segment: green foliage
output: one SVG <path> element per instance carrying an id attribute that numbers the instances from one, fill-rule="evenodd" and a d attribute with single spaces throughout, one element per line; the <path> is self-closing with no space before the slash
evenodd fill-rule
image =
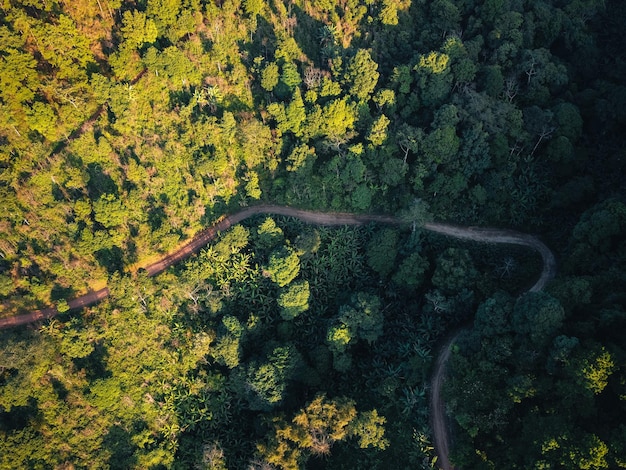
<path id="1" fill-rule="evenodd" d="M 593 355 L 584 357 L 578 367 L 581 381 L 583 386 L 591 391 L 596 395 L 602 392 L 608 384 L 608 379 L 616 366 L 609 352 L 604 347 L 600 347 L 591 354 Z"/>
<path id="2" fill-rule="evenodd" d="M 390 122 L 390 120 L 384 115 L 380 115 L 372 124 L 367 138 L 373 145 L 377 146 L 382 145 L 385 141 L 387 137 L 387 128 Z"/>
<path id="3" fill-rule="evenodd" d="M 240 362 L 240 358 L 242 350 L 241 341 L 244 331 L 243 327 L 236 317 L 229 315 L 225 315 L 222 319 L 222 323 L 219 328 L 217 341 L 210 353 L 218 363 L 231 369 L 237 367 Z"/>
<path id="4" fill-rule="evenodd" d="M 362 292 L 352 295 L 350 304 L 341 306 L 335 321 L 328 331 L 326 337 L 326 341 L 333 354 L 335 369 L 341 372 L 346 372 L 352 364 L 348 351 L 348 347 L 360 339 L 365 340 L 370 345 L 382 335 L 384 318 L 380 300 L 377 296 Z"/>
<path id="5" fill-rule="evenodd" d="M 350 327 L 344 323 L 339 324 L 331 327 L 328 332 L 326 340 L 328 344 L 332 351 L 339 354 L 344 353 L 349 345 L 353 338 Z"/>
<path id="6" fill-rule="evenodd" d="M 436 267 L 432 279 L 433 284 L 447 293 L 452 294 L 456 293 L 464 287 L 469 286 L 476 281 L 478 274 L 470 255 L 467 250 L 452 248 L 448 248 L 437 258 Z"/>
<path id="7" fill-rule="evenodd" d="M 392 229 L 382 229 L 373 237 L 368 247 L 368 265 L 383 277 L 387 277 L 393 269 L 397 253 L 397 248 L 398 236 L 397 232 Z"/>
<path id="8" fill-rule="evenodd" d="M 134 10 L 132 11 L 124 11 L 123 24 L 121 30 L 124 40 L 125 48 L 134 49 L 142 46 L 146 43 L 153 43 L 158 36 L 157 26 L 153 20 L 147 18 L 145 13 Z"/>
<path id="9" fill-rule="evenodd" d="M 424 282 L 426 273 L 430 266 L 427 258 L 425 258 L 416 252 L 411 254 L 403 259 L 400 263 L 395 273 L 392 278 L 395 283 L 409 289 L 413 290 L 420 286 Z"/>
<path id="10" fill-rule="evenodd" d="M 297 67 L 293 62 L 287 62 L 282 65 L 282 69 L 280 77 L 280 81 L 285 85 L 291 90 L 295 90 L 295 89 L 302 81 L 300 74 Z"/>
<path id="11" fill-rule="evenodd" d="M 320 247 L 321 243 L 320 235 L 318 231 L 314 229 L 310 230 L 307 230 L 302 233 L 298 235 L 294 241 L 293 246 L 299 256 L 304 256 L 311 255 L 316 253 Z"/>
<path id="12" fill-rule="evenodd" d="M 562 307 L 558 301 L 547 294 L 543 293 L 527 293 L 515 303 L 512 319 L 512 324 L 515 331 L 520 334 L 527 336 L 531 343 L 540 346 L 545 344 L 561 326 L 564 318 L 564 312 Z"/>
<path id="13" fill-rule="evenodd" d="M 293 319 L 309 308 L 309 303 L 310 291 L 308 281 L 303 281 L 301 282 L 295 282 L 283 289 L 278 298 L 278 304 L 281 308 L 281 317 L 287 321 Z"/>
<path id="14" fill-rule="evenodd" d="M 350 424 L 350 434 L 358 437 L 359 441 L 359 447 L 364 448 L 369 448 L 371 447 L 383 450 L 388 447 L 389 441 L 383 437 L 385 432 L 384 426 L 386 419 L 379 415 L 376 409 L 371 411 L 362 413 Z"/>
<path id="15" fill-rule="evenodd" d="M 282 230 L 271 217 L 267 217 L 256 230 L 255 246 L 263 250 L 270 250 L 283 243 L 284 237 Z"/>
<path id="16" fill-rule="evenodd" d="M 271 463 L 297 469 L 306 465 L 327 468 L 404 468 L 435 465 L 423 392 L 435 341 L 449 328 L 474 316 L 474 330 L 461 338 L 450 368 L 450 407 L 460 426 L 454 445 L 459 468 L 620 468 L 624 466 L 623 394 L 624 267 L 623 134 L 626 104 L 621 56 L 626 11 L 618 1 L 526 2 L 494 1 L 319 0 L 304 2 L 153 0 L 128 4 L 119 1 L 25 1 L 3 3 L 0 25 L 0 287 L 2 316 L 55 305 L 65 313 L 70 298 L 101 287 L 109 276 L 110 300 L 34 331 L 14 330 L 0 340 L 0 467 L 13 468 L 244 468 Z M 262 201 L 312 209 L 397 214 L 407 222 L 401 229 L 304 227 L 292 221 L 247 229 L 237 224 L 203 252 L 154 279 L 122 273 L 165 257 L 220 216 Z M 469 242 L 452 247 L 442 238 L 422 238 L 418 227 L 431 220 L 478 226 L 516 227 L 539 235 L 558 252 L 560 276 L 543 293 L 516 297 L 528 287 L 535 259 L 521 256 L 520 276 L 504 276 L 498 262 Z M 284 416 L 300 416 L 312 404 L 307 423 L 327 418 L 333 428 L 298 426 Z M 349 404 L 379 409 L 333 421 Z M 335 399 L 303 400 L 323 392 Z M 270 450 L 254 456 L 256 441 Z"/>
<path id="17" fill-rule="evenodd" d="M 246 367 L 237 369 L 234 380 L 237 388 L 236 392 L 242 394 L 247 400 L 251 410 L 268 410 L 279 405 L 285 397 L 288 383 L 294 376 L 302 360 L 299 352 L 291 345 L 275 347 L 263 361 L 249 361 Z"/>
<path id="18" fill-rule="evenodd" d="M 267 91 L 271 91 L 275 88 L 278 83 L 279 77 L 279 69 L 277 64 L 272 62 L 265 67 L 262 72 L 261 79 L 261 87 Z"/>
<path id="19" fill-rule="evenodd" d="M 250 234 L 249 230 L 240 225 L 237 225 L 223 235 L 215 246 L 215 253 L 222 258 L 227 258 L 240 251 L 248 245 Z"/>
<path id="20" fill-rule="evenodd" d="M 368 100 L 376 87 L 380 73 L 377 72 L 378 66 L 373 60 L 369 52 L 363 49 L 359 49 L 353 58 L 349 61 L 344 78 L 345 83 L 349 86 L 349 93 L 360 100 Z"/>
<path id="21" fill-rule="evenodd" d="M 289 424 L 281 419 L 275 420 L 274 425 L 275 434 L 266 442 L 257 446 L 260 456 L 265 462 L 286 469 L 300 468 L 313 455 L 327 455 L 335 442 L 340 442 L 351 436 L 357 436 L 362 447 L 373 447 L 384 448 L 386 444 L 383 435 L 385 418 L 378 415 L 376 410 L 364 413 L 357 413 L 353 402 L 343 397 L 328 399 L 324 394 L 319 394 L 306 407 L 298 412 Z"/>
<path id="22" fill-rule="evenodd" d="M 266 270 L 268 277 L 280 287 L 284 287 L 291 283 L 298 275 L 300 270 L 300 261 L 298 256 L 290 247 L 283 247 L 271 253 Z"/>

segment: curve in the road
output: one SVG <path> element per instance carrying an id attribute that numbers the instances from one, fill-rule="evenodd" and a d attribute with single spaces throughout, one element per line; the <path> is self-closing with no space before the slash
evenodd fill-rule
<path id="1" fill-rule="evenodd" d="M 222 217 L 218 222 L 199 233 L 181 248 L 158 261 L 144 268 L 149 276 L 154 276 L 164 271 L 169 267 L 197 252 L 219 233 L 244 220 L 255 215 L 264 214 L 284 215 L 297 218 L 308 223 L 320 225 L 361 225 L 372 222 L 392 224 L 404 223 L 403 219 L 394 216 L 341 213 L 318 212 L 274 205 L 258 205 L 245 208 L 236 213 Z M 543 259 L 543 269 L 540 277 L 528 291 L 540 291 L 554 275 L 556 270 L 555 258 L 551 250 L 535 236 L 508 230 L 489 228 L 465 227 L 427 221 L 422 227 L 426 230 L 455 238 L 485 243 L 521 245 L 537 251 Z M 436 362 L 431 384 L 431 417 L 434 436 L 434 445 L 438 455 L 438 464 L 444 470 L 453 470 L 448 458 L 449 439 L 447 430 L 444 404 L 440 395 L 441 388 L 445 375 L 445 366 L 450 353 L 450 348 L 456 337 L 452 336 L 442 348 Z M 0 329 L 14 327 L 54 317 L 58 312 L 56 308 L 51 307 L 26 314 L 0 319 Z M 83 295 L 68 302 L 70 309 L 78 309 L 95 304 L 109 295 L 109 288 L 104 288 Z"/>
<path id="2" fill-rule="evenodd" d="M 550 279 L 556 274 L 556 260 L 552 251 L 540 240 L 536 236 L 508 230 L 500 229 L 469 227 L 460 227 L 446 224 L 432 223 L 425 223 L 424 228 L 430 231 L 462 239 L 486 243 L 498 243 L 520 245 L 535 250 L 541 255 L 543 263 L 542 273 L 533 286 L 528 289 L 529 292 L 537 292 L 542 290 Z M 449 452 L 450 442 L 444 403 L 441 397 L 441 390 L 445 377 L 446 364 L 451 352 L 451 347 L 457 338 L 459 333 L 457 333 L 446 340 L 440 350 L 431 379 L 430 407 L 431 413 L 431 425 L 433 432 L 433 443 L 438 456 L 438 466 L 443 470 L 454 470 L 454 466 L 449 462 Z"/>

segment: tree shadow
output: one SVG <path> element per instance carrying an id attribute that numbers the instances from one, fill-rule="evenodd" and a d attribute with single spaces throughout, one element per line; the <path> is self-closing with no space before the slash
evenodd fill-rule
<path id="1" fill-rule="evenodd" d="M 73 360 L 74 364 L 78 370 L 85 370 L 86 378 L 90 381 L 101 379 L 105 379 L 111 377 L 111 373 L 107 366 L 107 362 L 108 352 L 107 348 L 100 343 L 95 343 L 93 351 L 88 356 L 81 358 L 74 358 Z"/>
<path id="2" fill-rule="evenodd" d="M 28 404 L 23 406 L 13 406 L 10 411 L 4 411 L 4 409 L 0 407 L 0 431 L 8 433 L 12 431 L 17 431 L 29 426 L 31 421 L 37 416 L 38 412 L 37 402 L 32 396 L 28 400 Z"/>
<path id="3" fill-rule="evenodd" d="M 103 248 L 94 252 L 94 256 L 100 265 L 106 269 L 109 274 L 117 272 L 123 273 L 124 267 L 124 253 L 121 248 L 117 246 L 113 246 L 112 248 Z"/>
<path id="4" fill-rule="evenodd" d="M 129 431 L 118 425 L 113 425 L 109 430 L 103 440 L 103 446 L 112 453 L 108 461 L 109 469 L 122 470 L 132 468 L 137 463 L 137 459 L 134 454 L 136 446 L 132 443 L 131 434 Z"/>
<path id="5" fill-rule="evenodd" d="M 91 199 L 95 200 L 104 194 L 111 194 L 117 197 L 118 195 L 118 187 L 112 178 L 104 172 L 100 164 L 94 163 L 90 163 L 87 167 L 87 172 L 89 176 L 89 179 L 87 183 L 87 188 Z"/>
<path id="6" fill-rule="evenodd" d="M 73 288 L 69 287 L 65 287 L 57 283 L 52 286 L 50 297 L 50 301 L 54 302 L 59 300 L 73 298 L 75 292 Z"/>
<path id="7" fill-rule="evenodd" d="M 312 17 L 299 7 L 295 5 L 292 10 L 297 22 L 293 32 L 293 37 L 300 48 L 308 58 L 312 60 L 313 64 L 317 67 L 321 67 L 323 60 L 321 53 L 322 48 L 319 43 L 318 36 L 326 24 Z"/>

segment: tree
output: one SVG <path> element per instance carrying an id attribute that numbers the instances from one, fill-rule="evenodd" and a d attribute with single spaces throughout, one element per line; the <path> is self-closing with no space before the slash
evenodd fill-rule
<path id="1" fill-rule="evenodd" d="M 130 11 L 125 11 L 123 17 L 123 25 L 121 29 L 124 40 L 124 47 L 131 49 L 135 49 L 140 47 L 147 43 L 149 44 L 154 43 L 158 36 L 158 30 L 156 24 L 152 19 L 148 19 L 145 13 L 135 10 Z"/>
<path id="2" fill-rule="evenodd" d="M 300 314 L 309 309 L 309 298 L 310 296 L 309 281 L 303 281 L 301 282 L 294 282 L 287 287 L 282 289 L 278 299 L 278 304 L 281 308 L 281 317 L 287 321 L 292 320 Z"/>
<path id="3" fill-rule="evenodd" d="M 215 244 L 214 249 L 217 256 L 227 259 L 232 255 L 239 252 L 248 245 L 250 234 L 249 230 L 241 225 L 236 225 L 227 232 L 221 235 L 220 240 Z"/>
<path id="4" fill-rule="evenodd" d="M 296 65 L 292 62 L 285 62 L 282 66 L 282 71 L 280 76 L 280 80 L 288 89 L 291 92 L 295 91 L 296 87 L 302 82 L 302 78 L 300 74 Z"/>
<path id="5" fill-rule="evenodd" d="M 229 315 L 225 315 L 222 319 L 221 325 L 218 329 L 218 335 L 216 344 L 211 350 L 211 354 L 218 363 L 232 369 L 238 366 L 240 362 L 240 358 L 242 350 L 241 342 L 244 332 L 244 328 L 236 317 Z"/>
<path id="6" fill-rule="evenodd" d="M 283 247 L 271 253 L 269 260 L 269 263 L 266 269 L 267 276 L 280 287 L 284 287 L 293 281 L 300 271 L 300 261 L 296 253 L 290 247 Z"/>
<path id="7" fill-rule="evenodd" d="M 65 79 L 82 81 L 86 78 L 85 69 L 89 63 L 93 63 L 94 59 L 89 47 L 89 42 L 77 28 L 73 20 L 68 16 L 60 14 L 56 24 L 48 23 L 36 23 L 31 32 L 36 38 L 37 47 L 43 58 L 56 69 L 56 76 L 61 79 Z"/>
<path id="8" fill-rule="evenodd" d="M 611 355 L 604 346 L 596 346 L 590 351 L 585 351 L 583 356 L 579 359 L 574 367 L 578 369 L 577 373 L 580 385 L 589 390 L 596 395 L 602 392 L 608 384 L 608 379 L 615 369 L 615 364 Z"/>
<path id="9" fill-rule="evenodd" d="M 359 49 L 353 58 L 349 61 L 346 72 L 344 76 L 344 83 L 349 89 L 350 94 L 360 100 L 364 101 L 368 100 L 376 87 L 379 78 L 378 65 L 371 57 L 370 52 L 364 49 Z"/>
<path id="10" fill-rule="evenodd" d="M 385 418 L 378 415 L 376 410 L 363 413 L 357 412 L 353 401 L 343 397 L 329 399 L 323 394 L 318 394 L 305 408 L 297 412 L 289 424 L 282 419 L 274 420 L 274 434 L 264 443 L 256 445 L 263 460 L 273 465 L 277 465 L 284 469 L 297 469 L 305 464 L 310 455 L 328 455 L 334 443 L 342 441 L 350 437 L 358 437 L 361 447 L 372 447 L 384 449 L 387 443 L 384 437 L 384 428 Z"/>
<path id="11" fill-rule="evenodd" d="M 450 71 L 450 60 L 448 55 L 440 52 L 433 51 L 420 56 L 418 63 L 414 68 L 415 74 L 415 80 L 417 84 L 419 92 L 420 102 L 423 106 L 431 108 L 441 104 L 450 91 L 453 77 Z"/>
<path id="12" fill-rule="evenodd" d="M 307 164 L 312 162 L 315 158 L 315 150 L 305 144 L 295 146 L 287 158 L 287 171 L 294 172 L 307 167 Z"/>
<path id="13" fill-rule="evenodd" d="M 546 293 L 541 292 L 539 293 L 527 293 L 518 299 L 514 307 L 512 319 L 512 325 L 516 332 L 527 336 L 531 344 L 539 346 L 546 346 L 546 343 L 552 339 L 554 332 L 558 330 L 561 326 L 564 318 L 564 313 L 563 308 L 557 300 Z"/>
<path id="14" fill-rule="evenodd" d="M 360 292 L 352 296 L 349 304 L 341 306 L 333 325 L 329 329 L 325 340 L 333 353 L 334 365 L 337 370 L 341 372 L 347 371 L 351 364 L 351 360 L 348 351 L 349 346 L 362 338 L 370 345 L 379 338 L 383 330 L 384 317 L 379 297 L 364 292 Z"/>
<path id="15" fill-rule="evenodd" d="M 299 88 L 295 88 L 292 97 L 292 99 L 285 109 L 285 122 L 283 131 L 291 131 L 297 137 L 302 136 L 302 132 L 301 127 L 306 118 L 306 113 L 300 90 Z"/>
<path id="16" fill-rule="evenodd" d="M 383 450 L 389 446 L 389 441 L 384 436 L 385 432 L 384 425 L 386 421 L 385 417 L 379 415 L 377 410 L 373 410 L 366 412 L 360 413 L 355 420 L 352 421 L 349 426 L 349 434 L 358 438 L 359 442 L 359 447 L 364 448 L 375 448 Z"/>
<path id="17" fill-rule="evenodd" d="M 478 335 L 491 338 L 499 335 L 510 334 L 513 330 L 511 323 L 511 318 L 514 303 L 512 298 L 508 294 L 502 293 L 497 293 L 479 306 L 474 321 L 474 327 Z"/>
<path id="18" fill-rule="evenodd" d="M 153 21 L 157 31 L 157 36 L 166 36 L 169 30 L 174 29 L 174 27 L 181 8 L 181 0 L 149 0 L 146 9 L 146 17 Z M 176 40 L 179 38 L 172 38 Z"/>
<path id="19" fill-rule="evenodd" d="M 398 25 L 398 3 L 394 0 L 383 0 L 382 5 L 379 12 L 378 17 L 382 24 L 387 25 Z"/>
<path id="20" fill-rule="evenodd" d="M 356 120 L 355 111 L 354 107 L 349 104 L 346 98 L 331 101 L 325 105 L 321 111 L 319 131 L 321 135 L 326 137 L 332 142 L 341 142 L 346 140 L 347 135 L 352 129 Z"/>
<path id="21" fill-rule="evenodd" d="M 425 280 L 425 274 L 430 265 L 427 258 L 423 257 L 420 253 L 414 252 L 402 260 L 392 278 L 393 282 L 396 284 L 407 288 L 413 290 L 420 286 Z"/>
<path id="22" fill-rule="evenodd" d="M 390 121 L 384 114 L 375 119 L 370 128 L 367 138 L 374 146 L 379 146 L 383 144 L 387 138 L 387 129 Z"/>
<path id="23" fill-rule="evenodd" d="M 27 112 L 27 118 L 30 129 L 36 131 L 49 141 L 56 141 L 58 136 L 58 132 L 57 117 L 50 105 L 40 102 L 35 102 Z"/>
<path id="24" fill-rule="evenodd" d="M 264 4 L 262 0 L 244 0 L 244 9 L 246 13 L 251 17 L 255 17 L 263 12 Z"/>
<path id="25" fill-rule="evenodd" d="M 271 61 L 263 70 L 261 76 L 261 84 L 262 88 L 269 92 L 271 92 L 275 88 L 278 83 L 279 79 L 279 69 L 277 64 Z"/>
<path id="26" fill-rule="evenodd" d="M 448 248 L 438 257 L 436 267 L 432 279 L 433 285 L 439 288 L 444 292 L 448 294 L 454 294 L 460 291 L 463 287 L 470 286 L 475 282 L 478 277 L 478 273 L 474 266 L 471 256 L 467 250 L 454 248 Z"/>
<path id="27" fill-rule="evenodd" d="M 256 230 L 255 245 L 258 248 L 263 251 L 273 249 L 284 241 L 284 235 L 282 230 L 271 217 L 267 217 Z"/>
<path id="28" fill-rule="evenodd" d="M 392 229 L 386 228 L 377 232 L 368 244 L 367 257 L 368 265 L 383 277 L 387 277 L 393 269 L 397 252 L 398 233 Z"/>
<path id="29" fill-rule="evenodd" d="M 248 402 L 250 409 L 267 411 L 279 405 L 285 397 L 288 384 L 294 377 L 302 361 L 301 355 L 293 345 L 274 347 L 264 360 L 250 360 L 245 367 L 239 368 L 235 370 L 234 380 L 237 393 L 244 396 Z"/>

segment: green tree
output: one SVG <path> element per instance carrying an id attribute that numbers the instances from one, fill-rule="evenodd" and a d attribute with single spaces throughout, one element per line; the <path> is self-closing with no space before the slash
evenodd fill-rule
<path id="1" fill-rule="evenodd" d="M 241 341 L 244 334 L 244 328 L 236 317 L 229 315 L 225 315 L 222 319 L 220 327 L 218 329 L 218 335 L 216 344 L 211 350 L 211 354 L 219 364 L 224 365 L 231 369 L 236 368 L 239 364 L 242 351 Z"/>
<path id="2" fill-rule="evenodd" d="M 282 230 L 271 217 L 267 217 L 256 230 L 255 246 L 263 251 L 272 249 L 276 247 L 284 241 L 284 235 Z"/>
<path id="3" fill-rule="evenodd" d="M 372 447 L 384 449 L 387 443 L 384 437 L 384 428 L 385 418 L 378 415 L 376 410 L 363 413 L 357 412 L 353 401 L 343 397 L 329 399 L 323 394 L 318 394 L 306 407 L 297 412 L 289 424 L 282 419 L 274 420 L 274 433 L 266 442 L 256 445 L 263 460 L 270 464 L 286 469 L 296 469 L 304 465 L 311 455 L 328 455 L 334 443 L 339 442 L 351 437 L 358 437 L 361 448 Z"/>
<path id="4" fill-rule="evenodd" d="M 376 341 L 382 333 L 383 327 L 384 317 L 380 299 L 376 295 L 360 292 L 352 296 L 350 304 L 342 306 L 339 311 L 339 319 L 343 324 L 347 325 L 350 330 L 354 332 L 357 338 L 366 340 L 370 344 Z"/>
<path id="5" fill-rule="evenodd" d="M 383 329 L 384 317 L 379 297 L 371 294 L 360 292 L 351 297 L 350 304 L 341 306 L 335 321 L 327 332 L 326 341 L 333 354 L 334 365 L 337 370 L 344 372 L 350 367 L 351 361 L 348 351 L 350 345 L 361 339 L 371 344 L 381 336 Z"/>
<path id="6" fill-rule="evenodd" d="M 577 374 L 580 382 L 583 387 L 589 390 L 596 395 L 602 392 L 608 384 L 608 380 L 615 369 L 615 364 L 611 354 L 602 346 L 597 346 L 590 352 L 585 351 L 584 356 L 577 362 L 575 366 L 578 370 Z"/>
<path id="7" fill-rule="evenodd" d="M 301 355 L 293 345 L 274 347 L 263 361 L 249 361 L 245 368 L 238 368 L 235 375 L 236 388 L 238 392 L 243 394 L 248 402 L 251 410 L 269 410 L 281 403 L 285 397 L 288 384 L 294 377 L 302 361 Z"/>
<path id="8" fill-rule="evenodd" d="M 527 335 L 532 345 L 545 346 L 547 341 L 550 341 L 554 334 L 561 326 L 564 319 L 564 313 L 563 308 L 557 300 L 548 294 L 542 292 L 540 293 L 528 293 L 518 299 L 513 310 L 512 325 L 517 333 Z"/>
<path id="9" fill-rule="evenodd" d="M 431 108 L 441 104 L 448 95 L 451 90 L 453 76 L 450 72 L 450 60 L 448 55 L 440 52 L 433 51 L 420 56 L 418 63 L 414 68 L 415 74 L 415 80 L 417 84 L 419 92 L 420 104 L 426 107 Z"/>
<path id="10" fill-rule="evenodd" d="M 278 299 L 278 304 L 281 309 L 281 316 L 283 320 L 290 321 L 309 308 L 309 298 L 310 296 L 309 281 L 302 281 L 300 282 L 295 282 L 282 289 Z"/>
<path id="11" fill-rule="evenodd" d="M 413 290 L 420 286 L 425 280 L 425 275 L 430 266 L 428 259 L 422 256 L 420 253 L 414 252 L 402 260 L 392 278 L 394 283 L 396 284 Z"/>
<path id="12" fill-rule="evenodd" d="M 477 280 L 478 274 L 470 255 L 467 250 L 454 248 L 448 248 L 437 258 L 436 267 L 432 279 L 433 285 L 439 288 L 444 292 L 448 294 L 454 294 L 460 291 L 463 287 L 470 286 Z"/>
<path id="13" fill-rule="evenodd" d="M 283 247 L 271 253 L 265 272 L 266 272 L 268 277 L 280 287 L 284 287 L 293 281 L 300 271 L 300 260 L 296 253 L 289 247 Z"/>
<path id="14" fill-rule="evenodd" d="M 296 65 L 292 62 L 287 62 L 282 65 L 282 69 L 280 77 L 280 80 L 289 90 L 291 92 L 295 91 L 295 88 L 302 82 L 302 78 L 300 74 Z"/>
<path id="15" fill-rule="evenodd" d="M 30 129 L 36 131 L 49 141 L 56 141 L 58 136 L 58 132 L 57 117 L 52 107 L 45 103 L 39 102 L 35 102 L 27 112 L 27 118 Z"/>
<path id="16" fill-rule="evenodd" d="M 379 78 L 378 65 L 371 57 L 370 52 L 364 49 L 359 49 L 353 58 L 349 61 L 344 78 L 344 82 L 350 94 L 360 100 L 368 100 L 376 87 Z"/>
<path id="17" fill-rule="evenodd" d="M 291 131 L 296 137 L 300 137 L 302 133 L 301 127 L 306 118 L 306 113 L 300 90 L 299 88 L 296 88 L 293 93 L 291 102 L 285 107 L 285 122 L 283 131 Z"/>
<path id="18" fill-rule="evenodd" d="M 383 0 L 382 5 L 379 12 L 378 17 L 382 24 L 387 25 L 398 25 L 398 3 L 394 0 Z"/>
<path id="19" fill-rule="evenodd" d="M 379 146 L 383 144 L 387 138 L 387 130 L 390 120 L 384 115 L 382 115 L 375 119 L 370 128 L 367 138 L 374 146 Z"/>
<path id="20" fill-rule="evenodd" d="M 367 256 L 368 265 L 382 277 L 387 277 L 392 271 L 394 266 L 397 253 L 398 233 L 392 229 L 386 228 L 378 231 L 371 240 L 368 245 Z"/>
<path id="21" fill-rule="evenodd" d="M 279 69 L 277 64 L 271 61 L 263 70 L 261 76 L 261 85 L 264 90 L 271 92 L 275 88 L 278 83 L 279 79 Z"/>
<path id="22" fill-rule="evenodd" d="M 149 44 L 154 43 L 158 36 L 158 30 L 154 20 L 146 18 L 146 13 L 134 10 L 132 11 L 125 11 L 123 17 L 123 25 L 121 29 L 122 35 L 124 39 L 124 47 L 131 49 L 135 49 L 141 47 L 147 43 Z"/>
<path id="23" fill-rule="evenodd" d="M 386 421 L 385 417 L 379 415 L 376 409 L 375 410 L 360 413 L 349 425 L 349 434 L 358 438 L 359 442 L 359 447 L 364 448 L 376 448 L 382 450 L 386 449 L 389 445 L 389 440 L 384 437 L 385 431 L 384 425 Z"/>

